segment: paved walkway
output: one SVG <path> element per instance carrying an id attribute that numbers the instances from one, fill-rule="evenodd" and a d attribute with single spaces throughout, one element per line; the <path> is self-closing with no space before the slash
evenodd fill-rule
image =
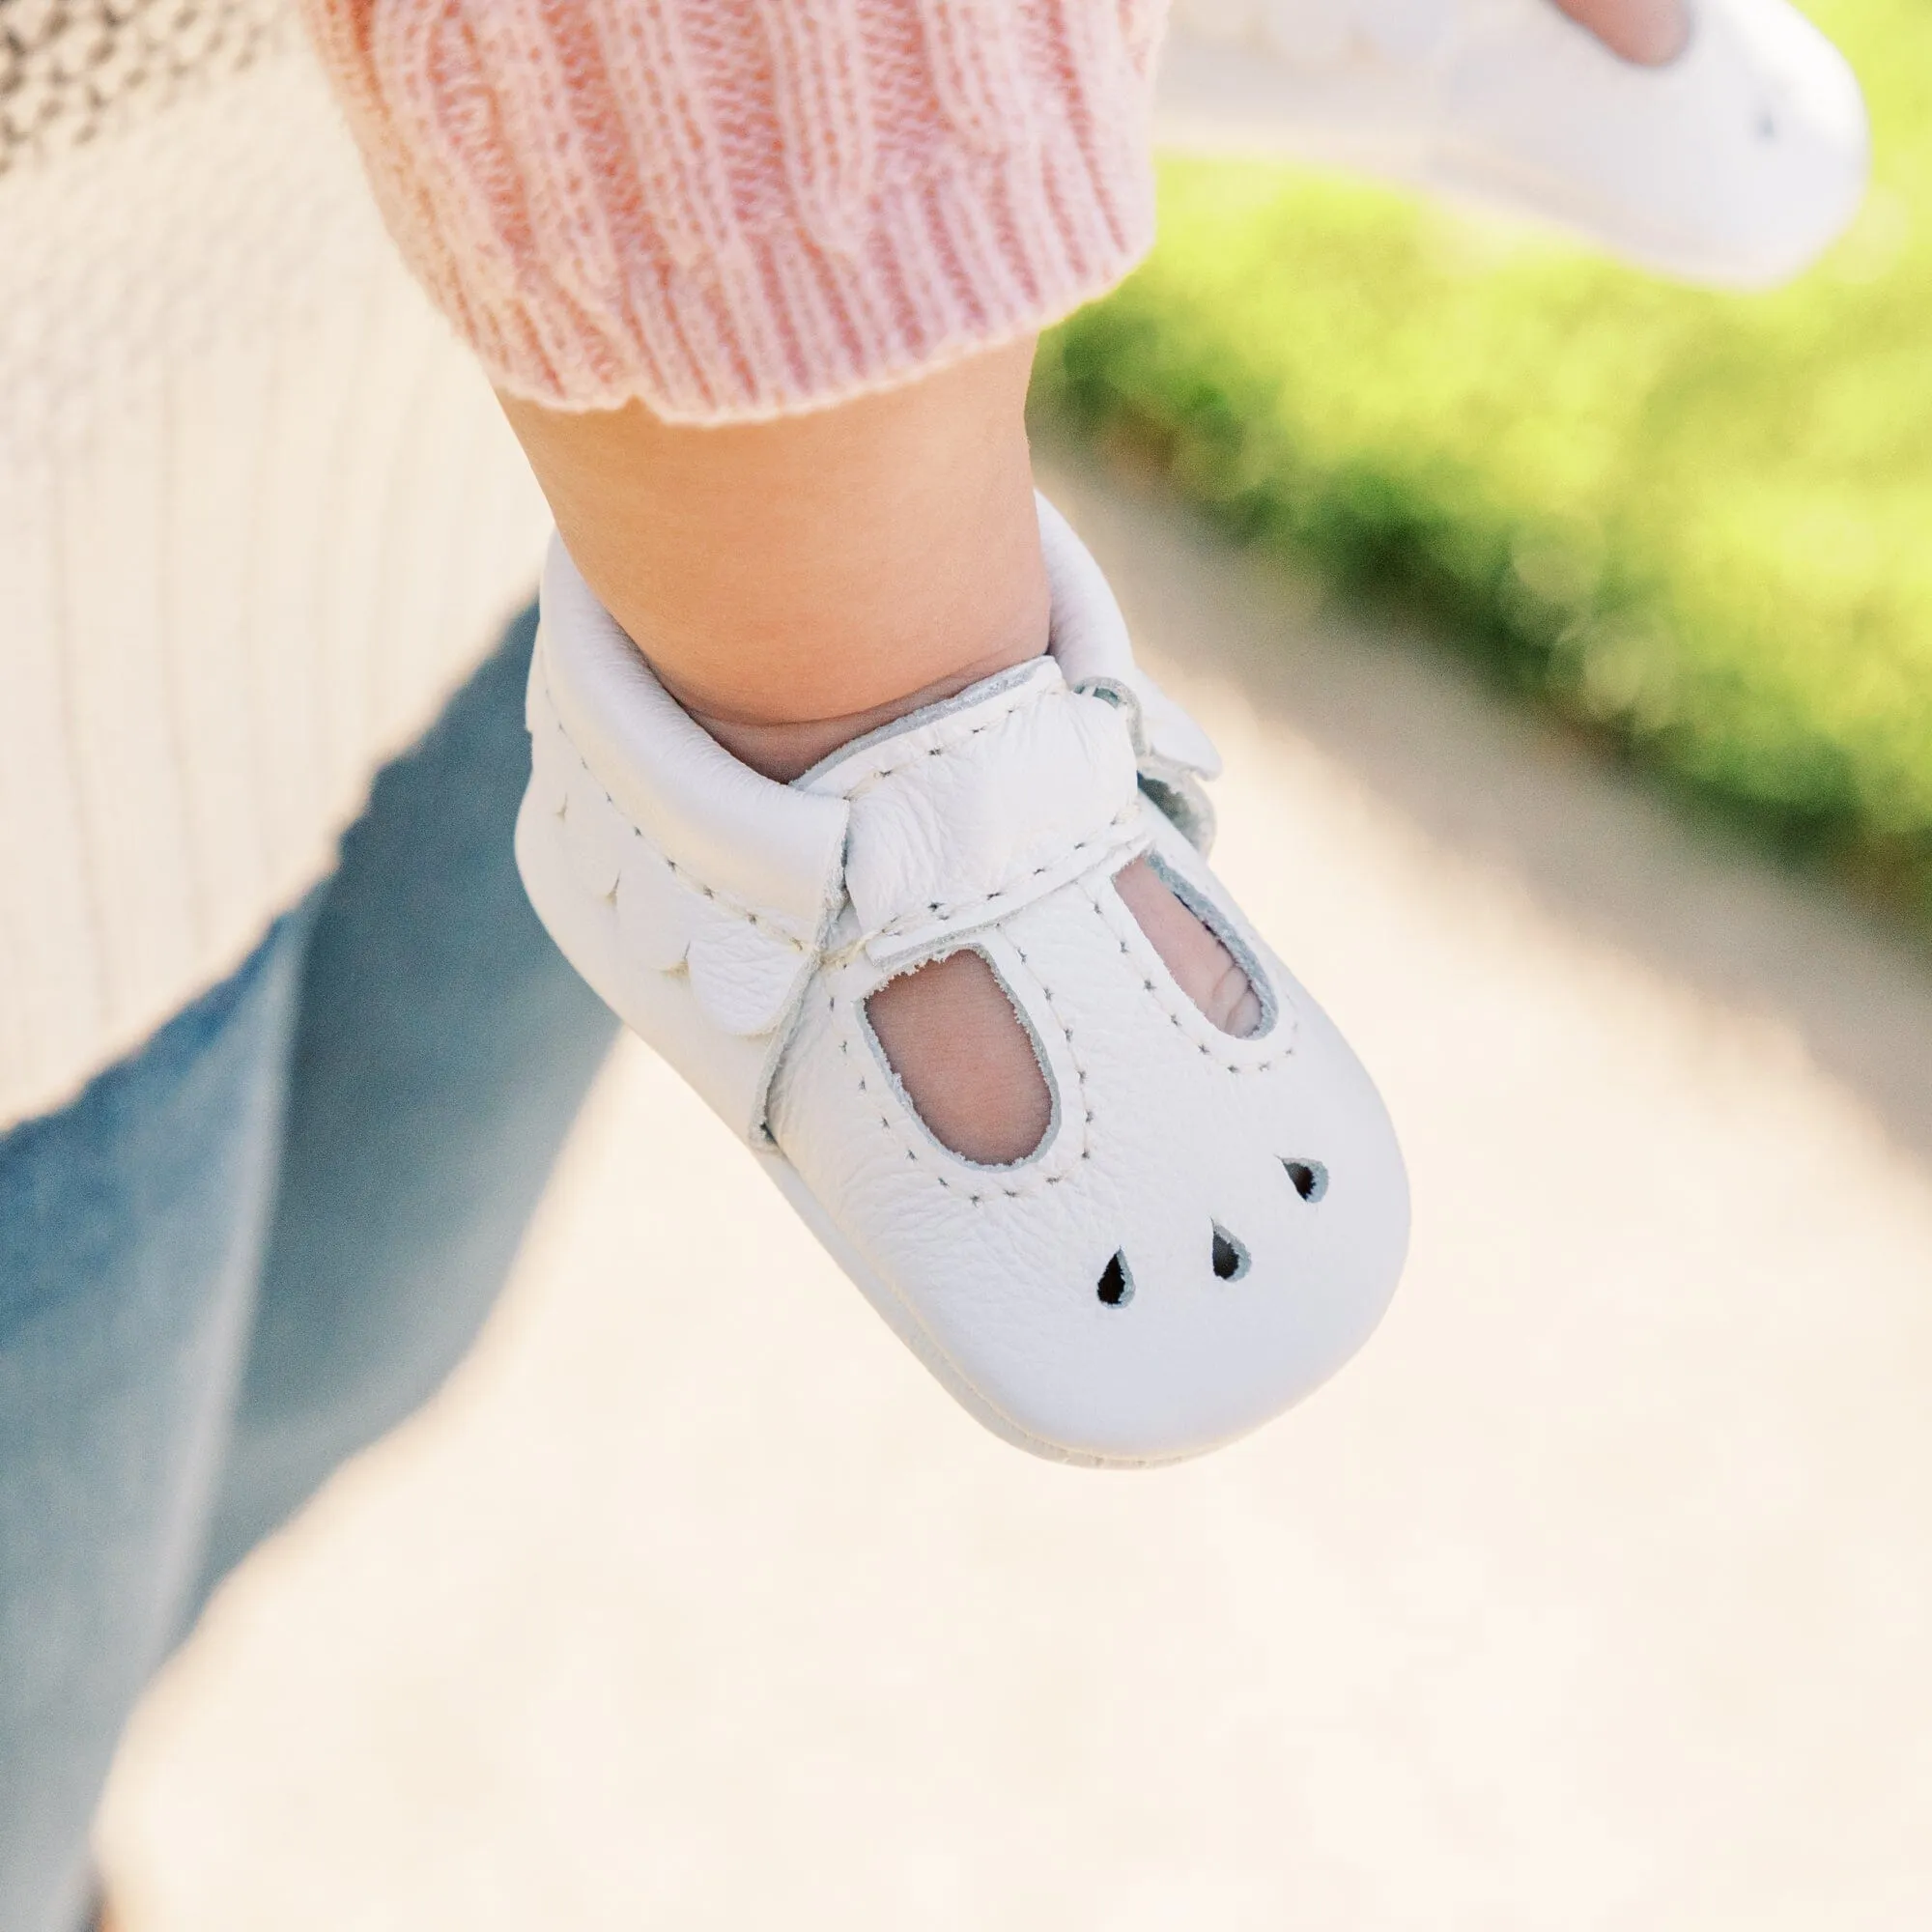
<path id="1" fill-rule="evenodd" d="M 1115 576 L 1143 640 L 1224 747 L 1222 869 L 1378 1073 L 1412 1162 L 1417 1232 L 1406 1288 L 1368 1354 L 1300 1412 L 1216 1459 L 1150 1476 L 1100 1476 L 1041 1465 L 985 1437 L 930 1385 L 696 1102 L 635 1044 L 612 1063 L 484 1349 L 429 1414 L 358 1464 L 229 1589 L 135 1727 L 102 1832 L 132 1932 L 608 1932 L 721 1926 L 998 1932 L 1377 1932 L 1924 1928 L 1932 1907 L 1932 972 L 1819 894 L 1702 835 L 1421 649 L 1356 639 L 1134 502 L 1064 478 L 1059 494 Z"/>

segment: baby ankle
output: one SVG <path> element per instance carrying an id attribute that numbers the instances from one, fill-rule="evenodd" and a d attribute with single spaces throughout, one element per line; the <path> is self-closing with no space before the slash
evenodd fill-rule
<path id="1" fill-rule="evenodd" d="M 688 699 L 659 668 L 658 676 L 696 724 L 743 764 L 778 782 L 790 782 L 848 743 L 929 704 L 940 702 L 1003 670 L 1045 654 L 1048 640 L 1043 620 L 1037 630 L 1030 629 L 932 680 L 862 710 L 830 717 L 756 719 L 712 712 Z"/>

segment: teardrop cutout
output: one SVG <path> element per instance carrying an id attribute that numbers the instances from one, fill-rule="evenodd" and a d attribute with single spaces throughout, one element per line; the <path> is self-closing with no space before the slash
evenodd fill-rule
<path id="1" fill-rule="evenodd" d="M 1326 1191 L 1328 1177 L 1326 1167 L 1319 1161 L 1284 1158 L 1283 1165 L 1297 1193 L 1303 1201 L 1313 1204 L 1319 1201 Z"/>
<path id="2" fill-rule="evenodd" d="M 1238 1280 L 1248 1269 L 1249 1257 L 1245 1249 L 1217 1224 L 1212 1231 L 1211 1261 L 1214 1276 L 1223 1281 Z"/>

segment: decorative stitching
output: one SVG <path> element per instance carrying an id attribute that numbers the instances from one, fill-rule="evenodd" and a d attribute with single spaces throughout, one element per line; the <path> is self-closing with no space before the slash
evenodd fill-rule
<path id="1" fill-rule="evenodd" d="M 924 728 L 937 730 L 941 735 L 938 744 L 915 748 L 902 739 L 886 743 L 898 746 L 897 753 L 868 766 L 839 794 L 849 801 L 914 762 L 920 755 L 940 756 L 1013 717 L 1024 705 L 1075 696 L 1073 691 L 1061 687 L 1001 694 L 1005 701 L 1001 711 L 963 730 L 943 721 Z"/>
<path id="2" fill-rule="evenodd" d="M 1081 1160 L 1091 1158 L 1093 1148 L 1092 1131 L 1095 1119 L 1087 1093 L 1087 1072 L 1072 1045 L 1072 1031 L 1060 1009 L 1051 989 L 1036 971 L 1034 977 L 1065 1041 L 1068 1058 L 1073 1064 L 1080 1095 L 1082 1139 Z M 1033 971 L 1029 958 L 1016 942 L 1009 941 L 1020 963 Z"/>
<path id="3" fill-rule="evenodd" d="M 1062 867 L 1096 846 L 1113 842 L 1108 836 L 1133 819 L 1138 813 L 1138 800 L 1131 800 L 1102 829 L 1072 844 L 1058 856 L 1011 878 L 1023 883 Z M 942 901 L 926 902 L 923 913 L 937 916 L 937 923 L 943 928 L 953 926 L 1005 899 L 1018 895 L 1022 883 L 1004 883 L 976 899 L 952 905 Z M 895 937 L 913 926 L 928 923 L 917 914 L 908 913 L 896 916 L 857 942 L 860 949 L 875 940 Z"/>

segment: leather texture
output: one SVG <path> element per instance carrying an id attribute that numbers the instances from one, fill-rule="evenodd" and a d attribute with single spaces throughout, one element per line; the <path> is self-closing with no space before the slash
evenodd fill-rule
<path id="1" fill-rule="evenodd" d="M 1187 147 L 1269 149 L 1378 175 L 1544 220 L 1667 274 L 1721 287 L 1771 287 L 1803 270 L 1847 227 L 1862 199 L 1871 144 L 1861 89 L 1844 57 L 1786 0 L 1688 0 L 1690 39 L 1676 58 L 1656 67 L 1626 62 L 1548 0 L 1176 0 L 1158 78 L 1155 121 L 1163 140 Z"/>
<path id="2" fill-rule="evenodd" d="M 1207 866 L 1204 779 L 1218 763 L 1204 734 L 1134 664 L 1119 610 L 1079 539 L 1042 503 L 1042 539 L 1054 590 L 1053 651 L 851 744 L 787 787 L 742 768 L 670 700 L 554 542 L 528 698 L 534 771 L 518 828 L 518 857 L 532 901 L 572 963 L 745 1137 L 830 1251 L 906 1342 L 980 1421 L 1036 1453 L 1087 1463 L 1146 1464 L 1202 1452 L 1256 1427 L 1322 1381 L 1367 1338 L 1394 1291 L 1407 1238 L 1406 1184 L 1392 1130 L 1373 1085 L 1337 1032 L 1247 923 Z M 967 946 L 983 954 L 1031 1037 L 1054 1104 L 1046 1137 L 1028 1158 L 996 1168 L 966 1161 L 933 1138 L 893 1072 L 867 1018 L 867 1001 L 891 978 Z M 1219 1032 L 1178 986 L 1112 884 L 1142 854 L 1237 956 L 1262 998 L 1262 1029 L 1242 1039 Z"/>

